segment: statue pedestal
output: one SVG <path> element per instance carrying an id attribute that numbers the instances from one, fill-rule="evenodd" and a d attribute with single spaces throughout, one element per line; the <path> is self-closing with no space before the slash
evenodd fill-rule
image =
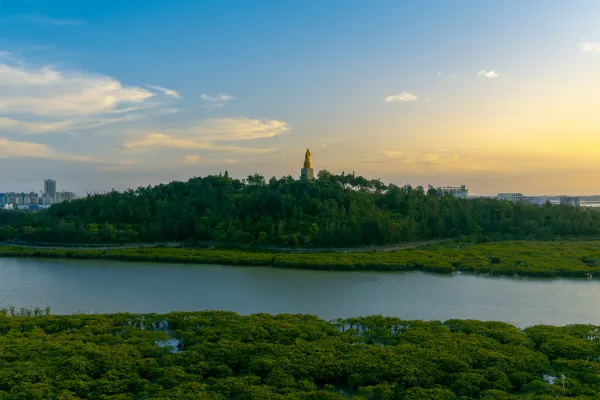
<path id="1" fill-rule="evenodd" d="M 302 168 L 301 171 L 301 178 L 305 178 L 311 180 L 309 179 L 314 179 L 314 172 L 313 168 Z"/>

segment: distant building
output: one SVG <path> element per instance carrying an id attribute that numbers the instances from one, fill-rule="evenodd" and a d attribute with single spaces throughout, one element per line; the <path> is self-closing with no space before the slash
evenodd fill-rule
<path id="1" fill-rule="evenodd" d="M 44 203 L 47 204 L 52 204 L 56 202 L 56 180 L 48 179 L 44 181 Z"/>
<path id="2" fill-rule="evenodd" d="M 29 203 L 27 204 L 36 205 L 38 204 L 38 194 L 35 192 L 31 191 L 28 195 L 29 197 Z"/>
<path id="3" fill-rule="evenodd" d="M 560 199 L 560 204 L 563 205 L 569 205 L 577 207 L 581 207 L 581 198 L 579 197 L 561 196 Z"/>
<path id="4" fill-rule="evenodd" d="M 458 187 L 447 186 L 441 187 L 435 187 L 431 185 L 427 185 L 430 190 L 433 189 L 437 191 L 443 195 L 447 194 L 447 193 L 452 195 L 453 197 L 466 199 L 468 196 L 468 190 L 466 187 L 466 185 L 462 185 Z"/>
<path id="5" fill-rule="evenodd" d="M 523 201 L 533 204 L 538 205 L 543 205 L 546 203 L 547 199 L 543 197 L 535 197 L 527 196 L 523 198 Z"/>
<path id="6" fill-rule="evenodd" d="M 30 202 L 29 194 L 27 194 L 23 192 L 17 194 L 17 201 L 20 206 L 28 205 L 30 204 L 29 200 Z"/>
<path id="7" fill-rule="evenodd" d="M 525 196 L 521 193 L 499 193 L 496 197 L 500 200 L 505 200 L 511 202 L 520 202 L 525 200 Z"/>
<path id="8" fill-rule="evenodd" d="M 13 192 L 11 192 L 7 194 L 7 204 L 13 205 L 17 205 L 18 203 L 18 194 Z"/>
<path id="9" fill-rule="evenodd" d="M 62 192 L 57 193 L 56 198 L 57 196 L 56 202 L 60 203 L 65 201 L 70 202 L 76 198 L 76 197 L 75 193 L 71 192 L 64 191 Z"/>

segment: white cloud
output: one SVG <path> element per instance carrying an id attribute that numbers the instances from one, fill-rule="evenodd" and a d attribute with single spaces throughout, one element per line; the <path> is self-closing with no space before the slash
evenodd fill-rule
<path id="1" fill-rule="evenodd" d="M 384 100 L 386 102 L 413 102 L 418 100 L 418 96 L 412 93 L 408 92 L 403 92 L 399 94 L 387 96 Z"/>
<path id="2" fill-rule="evenodd" d="M 579 49 L 583 52 L 600 52 L 600 43 L 596 42 L 583 42 L 578 44 Z"/>
<path id="3" fill-rule="evenodd" d="M 499 72 L 492 70 L 482 70 L 477 73 L 478 76 L 482 76 L 488 78 L 496 78 L 500 77 L 501 74 Z"/>
<path id="4" fill-rule="evenodd" d="M 236 98 L 226 94 L 210 95 L 206 94 L 202 94 L 200 97 L 204 100 L 212 102 L 226 102 L 230 100 L 234 100 Z"/>
<path id="5" fill-rule="evenodd" d="M 145 87 L 162 92 L 166 95 L 177 99 L 181 99 L 183 98 L 177 91 L 170 89 L 150 84 L 146 84 Z"/>
<path id="6" fill-rule="evenodd" d="M 105 75 L 95 75 L 74 71 L 59 71 L 49 66 L 38 68 L 27 68 L 22 65 L 12 65 L 5 63 L 0 63 L 0 114 L 21 114 L 48 117 L 65 117 L 100 114 L 118 110 L 121 106 L 142 103 L 154 95 L 150 92 L 140 87 L 125 87 L 118 81 Z"/>

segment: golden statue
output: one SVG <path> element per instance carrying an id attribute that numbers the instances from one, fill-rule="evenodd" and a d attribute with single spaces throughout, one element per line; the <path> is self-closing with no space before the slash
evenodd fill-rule
<path id="1" fill-rule="evenodd" d="M 311 161 L 311 154 L 309 149 L 307 149 L 305 154 L 304 167 L 305 168 L 312 168 Z"/>

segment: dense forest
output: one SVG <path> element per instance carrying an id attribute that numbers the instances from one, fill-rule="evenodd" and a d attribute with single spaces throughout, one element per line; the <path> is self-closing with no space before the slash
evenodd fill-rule
<path id="1" fill-rule="evenodd" d="M 319 171 L 317 179 L 271 178 L 268 182 L 261 175 L 253 175 L 244 180 L 232 179 L 227 173 L 120 192 L 98 195 L 54 205 L 48 211 L 35 213 L 0 211 L 0 240 L 20 240 L 42 242 L 155 242 L 178 241 L 190 243 L 211 241 L 221 245 L 327 246 L 378 245 L 438 238 L 451 238 L 463 235 L 472 237 L 510 239 L 534 238 L 543 239 L 559 236 L 587 236 L 600 234 L 600 213 L 586 208 L 550 205 L 539 206 L 522 203 L 510 203 L 493 199 L 457 199 L 432 190 L 426 192 L 420 187 L 385 185 L 379 180 L 369 180 L 353 174 L 335 175 L 327 171 Z"/>
<path id="2" fill-rule="evenodd" d="M 258 314 L 242 317 L 233 312 L 205 312 L 138 315 L 131 314 L 13 317 L 0 315 L 0 400 L 63 400 L 86 399 L 122 400 L 150 399 L 259 400 L 331 400 L 340 399 L 373 400 L 544 399 L 567 398 L 590 399 L 600 397 L 600 343 L 599 326 L 577 325 L 563 327 L 535 326 L 522 330 L 506 323 L 457 320 L 442 322 L 409 321 L 375 316 L 327 322 L 310 315 L 278 315 Z"/>

